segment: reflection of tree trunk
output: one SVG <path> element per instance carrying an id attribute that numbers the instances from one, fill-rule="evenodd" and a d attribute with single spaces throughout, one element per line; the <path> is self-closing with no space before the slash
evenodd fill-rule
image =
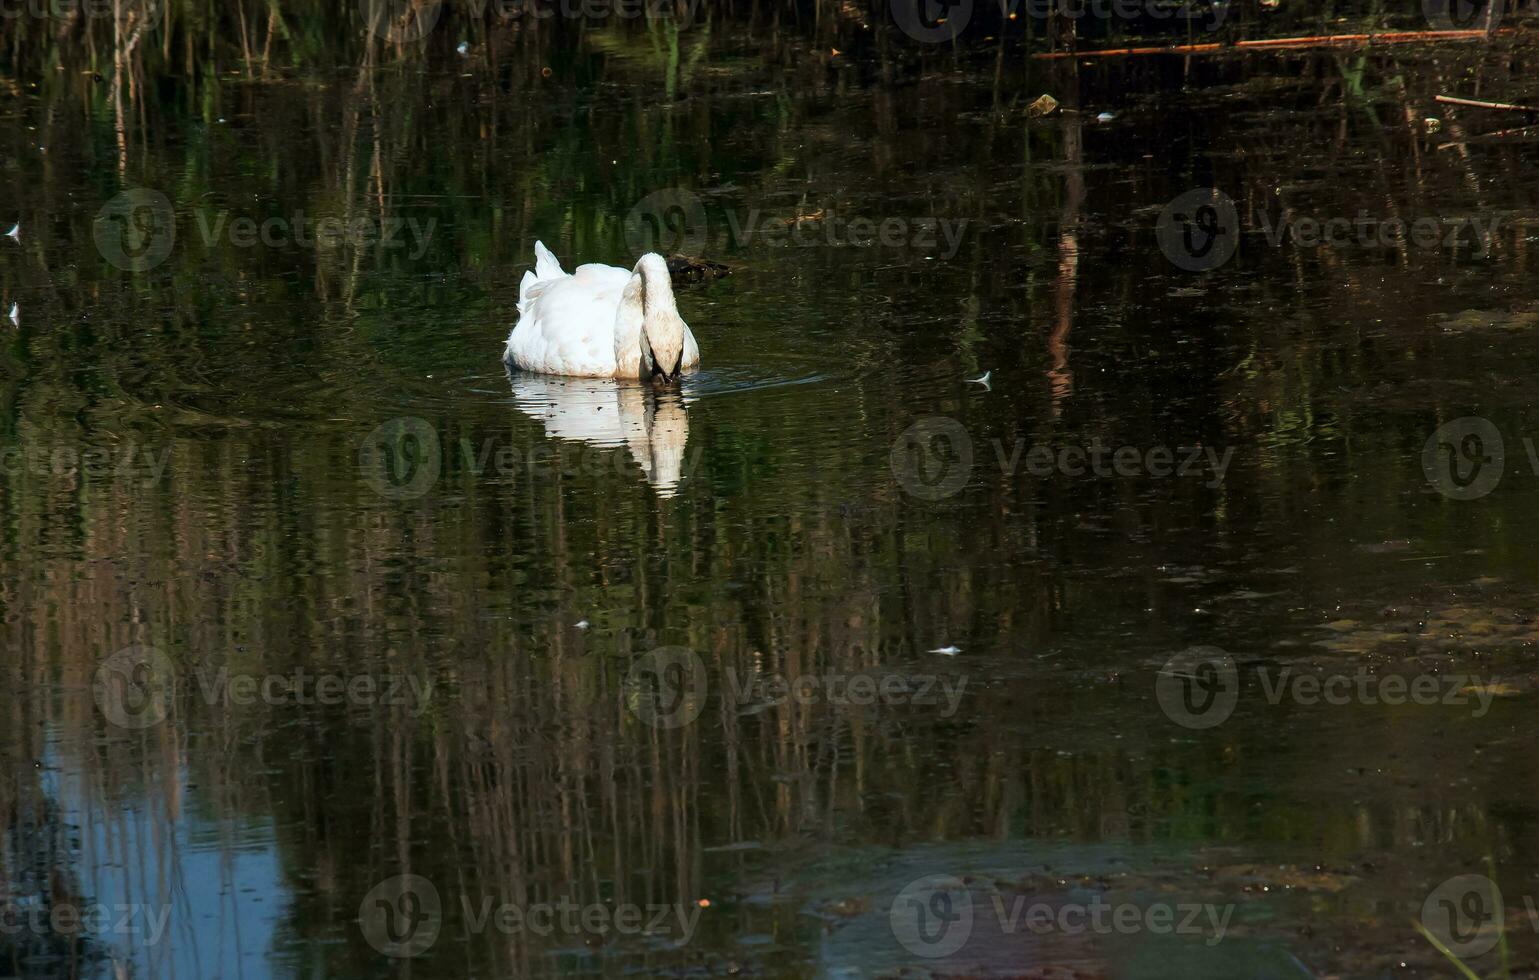
<path id="1" fill-rule="evenodd" d="M 125 82 L 129 87 L 129 101 L 137 103 L 137 71 L 134 59 L 137 49 L 152 18 L 153 4 L 141 6 L 140 0 L 113 0 L 113 82 L 111 94 L 118 151 L 119 176 L 126 174 L 127 160 L 127 137 L 123 90 Z"/>
<path id="2" fill-rule="evenodd" d="M 1060 217 L 1059 238 L 1060 257 L 1055 287 L 1054 326 L 1047 344 L 1053 362 L 1048 373 L 1055 416 L 1061 411 L 1061 401 L 1073 393 L 1073 373 L 1068 364 L 1069 350 L 1067 341 L 1072 325 L 1079 256 L 1078 231 L 1085 194 L 1082 155 L 1082 116 L 1075 110 L 1063 115 L 1064 145 L 1064 160 L 1067 165 L 1064 204 Z M 1070 103 L 1077 103 L 1077 97 L 1072 97 L 1073 87 L 1063 89 Z"/>
<path id="3" fill-rule="evenodd" d="M 122 92 L 127 53 L 124 44 L 124 21 L 123 0 L 116 0 L 114 7 L 114 76 L 112 89 L 115 129 L 118 151 L 118 166 L 120 179 L 126 173 L 127 153 L 124 112 Z"/>

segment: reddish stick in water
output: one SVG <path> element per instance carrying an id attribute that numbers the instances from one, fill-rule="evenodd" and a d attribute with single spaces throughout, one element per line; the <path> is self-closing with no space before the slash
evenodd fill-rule
<path id="1" fill-rule="evenodd" d="M 1435 101 L 1446 104 L 1486 109 L 1535 113 L 1539 113 L 1539 107 L 1533 107 L 1514 104 L 1489 102 L 1448 96 L 1439 95 L 1435 97 Z"/>
<path id="2" fill-rule="evenodd" d="M 1034 53 L 1031 57 L 1040 60 L 1168 54 L 1205 54 L 1236 50 L 1262 50 L 1330 46 L 1396 44 L 1425 42 L 1486 39 L 1491 35 L 1483 29 L 1424 31 L 1333 35 L 1247 40 L 1230 43 L 1211 43 Z"/>

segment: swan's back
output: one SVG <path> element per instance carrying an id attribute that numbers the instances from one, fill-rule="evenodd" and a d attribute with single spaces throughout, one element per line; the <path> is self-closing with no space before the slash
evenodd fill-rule
<path id="1" fill-rule="evenodd" d="M 616 317 L 622 293 L 632 273 L 622 268 L 594 263 L 580 265 L 572 275 L 563 272 L 554 257 L 542 244 L 536 243 L 537 268 L 525 274 L 520 291 L 519 320 L 509 337 L 504 359 L 523 370 L 549 374 L 595 377 L 613 377 L 616 372 L 614 341 Z"/>

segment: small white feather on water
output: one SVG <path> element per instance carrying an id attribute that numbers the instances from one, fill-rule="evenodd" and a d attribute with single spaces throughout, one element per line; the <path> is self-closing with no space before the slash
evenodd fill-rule
<path id="1" fill-rule="evenodd" d="M 950 656 L 954 656 L 962 652 L 960 647 L 953 645 L 943 647 L 930 650 L 929 653 Z"/>

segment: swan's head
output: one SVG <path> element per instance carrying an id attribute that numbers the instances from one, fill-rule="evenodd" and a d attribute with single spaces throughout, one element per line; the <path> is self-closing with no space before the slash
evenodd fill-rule
<path id="1" fill-rule="evenodd" d="M 643 325 L 642 332 L 643 370 L 655 380 L 676 381 L 681 373 L 684 346 L 685 324 L 678 312 L 671 287 L 671 278 L 665 260 L 657 253 L 648 253 L 639 260 L 634 271 L 642 280 Z"/>

